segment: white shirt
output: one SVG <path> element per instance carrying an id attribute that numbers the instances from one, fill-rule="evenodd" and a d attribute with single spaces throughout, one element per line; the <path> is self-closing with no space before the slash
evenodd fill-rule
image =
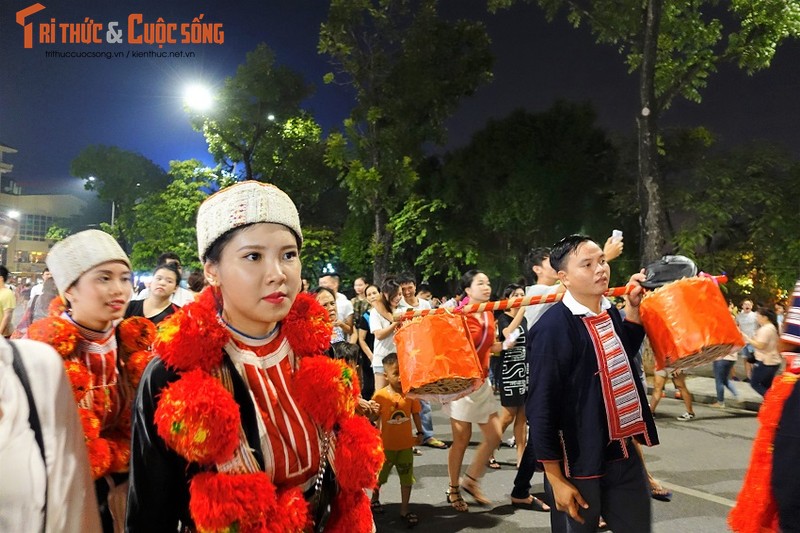
<path id="1" fill-rule="evenodd" d="M 15 341 L 26 368 L 40 421 L 47 460 L 46 474 L 36 440 L 28 420 L 29 408 L 23 387 L 12 367 L 13 358 L 11 348 L 5 340 L 0 341 L 0 471 L 0 532 L 37 532 L 42 530 L 45 481 L 47 475 L 48 488 L 46 532 L 102 532 L 83 433 L 71 387 L 65 373 L 61 357 L 50 347 L 42 343 L 28 340 Z"/>
<path id="2" fill-rule="evenodd" d="M 553 304 L 552 302 L 548 304 L 542 304 L 530 305 L 525 308 L 525 317 L 529 331 L 533 326 L 541 317 Z M 540 296 L 557 293 L 560 287 L 559 284 L 551 285 L 535 284 L 537 285 L 528 286 L 525 293 L 526 297 L 531 296 Z"/>
<path id="3" fill-rule="evenodd" d="M 344 294 L 337 292 L 336 296 L 337 314 L 338 318 L 341 322 L 345 322 L 350 316 L 354 314 L 353 306 L 351 302 Z"/>
<path id="4" fill-rule="evenodd" d="M 403 298 L 399 303 L 398 308 L 401 310 L 405 310 L 412 309 L 416 311 L 421 310 L 430 310 L 432 307 L 430 301 L 422 298 L 417 298 L 418 302 L 417 307 L 409 305 Z"/>
<path id="5" fill-rule="evenodd" d="M 391 332 L 388 336 L 380 341 L 375 335 L 373 350 L 373 354 L 372 367 L 381 367 L 383 358 L 390 353 L 396 353 L 396 345 L 394 339 L 395 332 Z M 388 327 L 392 323 L 385 318 L 375 309 L 371 309 L 369 313 L 369 322 L 370 330 L 373 334 L 378 330 Z"/>
<path id="6" fill-rule="evenodd" d="M 577 301 L 567 289 L 561 302 L 571 311 L 573 315 L 593 317 L 599 315 L 596 313 Z M 604 295 L 601 300 L 601 310 L 606 311 L 610 308 L 612 304 Z"/>
<path id="7" fill-rule="evenodd" d="M 33 286 L 31 289 L 29 297 L 29 306 L 31 301 L 33 301 L 34 297 L 38 296 L 42 296 L 41 295 L 43 291 L 43 287 L 44 283 L 40 282 Z"/>

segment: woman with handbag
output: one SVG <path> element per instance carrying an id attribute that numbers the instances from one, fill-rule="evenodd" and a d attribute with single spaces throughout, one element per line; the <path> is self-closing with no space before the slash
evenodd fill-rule
<path id="1" fill-rule="evenodd" d="M 192 302 L 161 323 L 154 348 L 157 357 L 144 374 L 135 401 L 127 531 L 238 530 L 372 532 L 373 526 L 368 499 L 363 489 L 373 484 L 382 461 L 380 437 L 365 418 L 353 415 L 359 389 L 347 364 L 324 355 L 331 342 L 331 322 L 312 294 L 302 293 L 299 251 L 303 241 L 297 209 L 286 193 L 271 185 L 246 180 L 212 195 L 200 207 L 197 218 L 198 250 L 209 286 Z"/>

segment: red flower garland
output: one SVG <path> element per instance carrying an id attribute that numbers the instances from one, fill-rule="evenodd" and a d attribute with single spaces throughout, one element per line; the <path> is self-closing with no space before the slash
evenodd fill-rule
<path id="1" fill-rule="evenodd" d="M 130 405 L 124 405 L 116 426 L 117 434 L 101 437 L 101 423 L 94 410 L 104 411 L 108 390 L 96 390 L 92 409 L 78 408 L 89 456 L 90 466 L 95 480 L 111 472 L 128 472 L 130 458 Z M 57 297 L 50 302 L 49 311 L 52 315 L 33 322 L 27 330 L 27 338 L 50 344 L 64 359 L 65 370 L 77 403 L 82 401 L 93 385 L 93 375 L 84 363 L 74 358 L 81 334 L 75 324 L 60 315 L 66 310 L 63 298 Z M 149 348 L 153 341 L 155 328 L 150 321 L 142 317 L 132 317 L 120 323 L 120 349 L 118 355 L 126 372 L 120 379 L 127 377 L 134 389 L 137 385 L 145 366 L 153 354 L 144 350 Z M 142 351 L 129 358 L 124 351 L 126 347 L 141 347 Z"/>
<path id="2" fill-rule="evenodd" d="M 86 443 L 87 445 L 90 463 L 93 479 L 98 479 L 104 476 L 109 471 L 112 461 L 112 451 L 108 440 L 101 438 L 97 438 L 91 440 L 87 439 Z"/>
<path id="3" fill-rule="evenodd" d="M 94 440 L 99 438 L 100 432 L 100 420 L 91 410 L 83 408 L 79 408 L 78 411 L 86 440 Z"/>
<path id="4" fill-rule="evenodd" d="M 27 333 L 28 338 L 49 344 L 64 358 L 71 356 L 75 351 L 80 334 L 76 326 L 67 320 L 59 316 L 48 316 L 34 322 L 29 326 Z"/>
<path id="5" fill-rule="evenodd" d="M 162 389 L 161 396 L 154 415 L 154 419 L 158 433 L 167 445 L 189 461 L 204 464 L 224 463 L 231 459 L 239 443 L 240 412 L 238 404 L 220 382 L 199 369 L 183 373 L 181 378 Z"/>
<path id="6" fill-rule="evenodd" d="M 758 415 L 761 424 L 753 442 L 750 464 L 735 506 L 728 516 L 728 523 L 732 530 L 738 533 L 760 533 L 764 531 L 778 531 L 777 505 L 771 489 L 773 450 L 774 437 L 782 415 L 784 405 L 798 381 L 798 374 L 786 372 L 774 381 L 766 394 Z"/>
<path id="7" fill-rule="evenodd" d="M 325 357 L 310 357 L 300 360 L 300 367 L 293 377 L 293 387 L 292 392 L 294 399 L 301 408 L 306 411 L 313 421 L 327 431 L 333 430 L 335 425 L 353 416 L 358 397 L 358 386 L 355 372 L 342 360 L 335 360 Z M 321 398 L 330 399 L 327 401 L 320 401 Z"/>
<path id="8" fill-rule="evenodd" d="M 154 353 L 148 350 L 140 350 L 130 354 L 124 365 L 127 370 L 131 385 L 134 389 L 137 388 L 143 374 L 148 364 L 154 357 Z"/>
<path id="9" fill-rule="evenodd" d="M 284 531 L 300 532 L 308 522 L 309 518 L 306 504 L 299 489 L 291 489 L 279 495 L 266 473 L 232 474 L 203 472 L 194 476 L 190 484 L 190 511 L 198 530 L 202 532 L 230 531 L 251 532 Z"/>
<path id="10" fill-rule="evenodd" d="M 171 448 L 188 460 L 208 464 L 227 462 L 233 452 L 220 451 L 238 443 L 238 429 L 241 422 L 237 404 L 231 395 L 210 373 L 221 364 L 224 356 L 223 347 L 230 341 L 230 334 L 218 319 L 218 299 L 210 286 L 200 294 L 197 299 L 160 323 L 153 349 L 165 364 L 182 372 L 181 377 L 162 390 L 155 416 L 158 432 Z M 360 388 L 354 371 L 342 361 L 334 361 L 322 355 L 330 343 L 331 328 L 325 311 L 312 295 L 300 294 L 281 326 L 291 348 L 300 359 L 300 368 L 292 378 L 293 398 L 317 425 L 328 431 L 339 428 L 346 447 L 352 446 L 357 452 L 337 477 L 343 487 L 359 487 L 336 499 L 343 504 L 340 513 L 342 531 L 368 533 L 373 530 L 369 501 L 361 488 L 373 486 L 383 457 L 380 441 L 371 425 L 363 436 L 354 433 L 364 431 L 363 421 L 352 419 Z M 190 484 L 190 513 L 199 531 L 220 531 L 225 530 L 299 532 L 306 528 L 310 520 L 306 503 L 298 487 L 278 493 L 265 472 L 235 474 L 204 472 L 194 476 Z M 227 401 L 236 406 L 235 429 L 210 428 L 209 421 L 218 423 L 234 414 Z M 209 385 L 212 380 L 220 390 Z"/>
<path id="11" fill-rule="evenodd" d="M 195 301 L 188 304 L 159 324 L 157 336 L 153 348 L 166 365 L 181 371 L 185 371 L 197 368 L 210 372 L 221 364 L 223 357 L 222 349 L 230 339 L 230 334 L 226 328 L 222 327 L 217 316 L 217 303 L 212 287 L 208 287 L 200 293 Z"/>
<path id="12" fill-rule="evenodd" d="M 365 487 L 374 487 L 377 481 L 377 474 L 380 470 L 385 460 L 380 432 L 365 417 L 355 416 L 341 423 L 337 435 L 337 443 L 335 451 L 335 463 L 337 467 L 337 478 L 342 489 L 357 491 Z"/>
<path id="13" fill-rule="evenodd" d="M 148 318 L 141 316 L 132 316 L 121 321 L 117 327 L 120 335 L 120 344 L 123 351 L 127 353 L 132 353 L 143 350 L 150 350 L 156 335 L 156 327 Z"/>
<path id="14" fill-rule="evenodd" d="M 84 364 L 76 361 L 66 360 L 64 362 L 65 370 L 71 386 L 76 402 L 80 402 L 90 389 L 92 380 L 91 374 Z"/>
<path id="15" fill-rule="evenodd" d="M 301 292 L 297 296 L 289 313 L 283 321 L 283 326 L 295 354 L 300 358 L 323 354 L 330 345 L 332 330 L 327 311 L 317 302 L 315 297 L 309 293 Z"/>
<path id="16" fill-rule="evenodd" d="M 337 495 L 334 502 L 332 514 L 325 528 L 325 533 L 371 533 L 373 530 L 373 520 L 369 498 L 363 490 L 341 490 Z"/>

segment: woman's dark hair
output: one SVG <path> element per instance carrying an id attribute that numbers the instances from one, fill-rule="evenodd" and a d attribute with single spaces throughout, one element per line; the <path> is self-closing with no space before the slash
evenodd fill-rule
<path id="1" fill-rule="evenodd" d="M 357 345 L 342 341 L 331 344 L 331 350 L 332 358 L 343 360 L 349 365 L 353 365 L 357 364 L 360 353 L 360 349 Z"/>
<path id="2" fill-rule="evenodd" d="M 202 270 L 195 270 L 188 276 L 187 282 L 189 289 L 195 292 L 200 292 L 204 289 L 205 285 L 205 278 L 204 274 Z"/>
<path id="3" fill-rule="evenodd" d="M 585 235 L 575 234 L 566 237 L 557 242 L 551 249 L 549 258 L 551 267 L 557 272 L 563 270 L 566 266 L 566 259 L 569 254 L 575 254 L 582 243 L 593 240 Z"/>
<path id="4" fill-rule="evenodd" d="M 518 284 L 513 284 L 513 283 L 506 286 L 503 291 L 502 296 L 503 299 L 506 299 L 510 298 L 513 293 L 514 292 L 519 289 L 524 289 L 524 287 Z"/>
<path id="5" fill-rule="evenodd" d="M 154 269 L 153 273 L 154 277 L 159 270 L 167 270 L 175 274 L 176 281 L 176 285 L 180 284 L 181 276 L 178 266 L 174 263 L 165 263 L 159 265 Z"/>
<path id="6" fill-rule="evenodd" d="M 394 277 L 386 278 L 381 286 L 381 296 L 384 304 L 387 310 L 392 311 L 391 300 L 399 293 L 400 289 L 400 285 Z"/>
<path id="7" fill-rule="evenodd" d="M 375 288 L 380 294 L 380 287 L 368 282 L 364 282 L 366 283 L 364 290 L 364 296 L 366 296 L 366 294 L 367 290 L 371 287 Z"/>
<path id="8" fill-rule="evenodd" d="M 336 300 L 336 296 L 334 292 L 330 289 L 326 287 L 319 286 L 312 291 L 313 294 L 318 295 L 323 292 L 327 292 L 328 293 L 332 296 L 335 302 Z"/>
<path id="9" fill-rule="evenodd" d="M 466 295 L 466 289 L 470 287 L 475 277 L 480 274 L 485 274 L 484 272 L 476 269 L 471 269 L 464 273 L 460 281 L 460 292 Z"/>
<path id="10" fill-rule="evenodd" d="M 224 233 L 219 237 L 209 246 L 201 260 L 204 262 L 208 261 L 212 263 L 218 263 L 221 257 L 222 251 L 227 243 L 234 237 L 236 233 L 261 222 L 255 222 L 236 227 Z M 284 226 L 294 235 L 299 251 L 301 247 L 301 242 L 299 236 L 295 234 L 293 230 L 287 226 Z"/>
<path id="11" fill-rule="evenodd" d="M 757 310 L 757 313 L 767 318 L 770 323 L 779 331 L 779 328 L 777 321 L 777 316 L 774 310 L 768 307 L 759 306 Z"/>

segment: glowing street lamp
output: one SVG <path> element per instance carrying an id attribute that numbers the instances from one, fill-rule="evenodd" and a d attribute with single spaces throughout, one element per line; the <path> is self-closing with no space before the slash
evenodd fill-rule
<path id="1" fill-rule="evenodd" d="M 205 86 L 198 84 L 194 84 L 186 87 L 184 91 L 183 98 L 184 104 L 191 109 L 198 112 L 204 112 L 210 110 L 213 105 L 213 96 L 210 90 Z"/>

